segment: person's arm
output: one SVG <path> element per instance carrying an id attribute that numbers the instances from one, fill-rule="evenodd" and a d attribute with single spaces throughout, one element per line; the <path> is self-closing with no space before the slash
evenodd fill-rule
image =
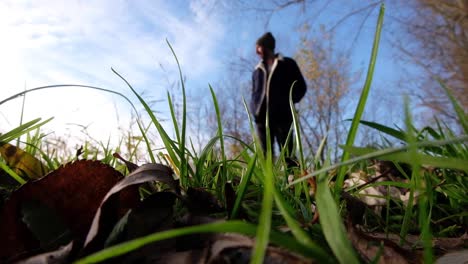
<path id="1" fill-rule="evenodd" d="M 294 60 L 291 59 L 291 67 L 293 79 L 293 81 L 295 81 L 293 89 L 292 97 L 293 103 L 297 103 L 303 98 L 305 94 L 307 89 L 306 85 L 305 80 L 297 64 Z"/>
<path id="2" fill-rule="evenodd" d="M 251 91 L 250 106 L 250 110 L 252 115 L 255 116 L 255 97 L 254 99 L 255 91 L 256 81 L 255 74 L 255 70 L 252 74 L 251 83 Z"/>

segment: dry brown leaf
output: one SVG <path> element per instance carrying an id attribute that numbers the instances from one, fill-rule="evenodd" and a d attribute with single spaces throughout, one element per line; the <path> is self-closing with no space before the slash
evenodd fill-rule
<path id="1" fill-rule="evenodd" d="M 141 203 L 130 211 L 125 226 L 120 233 L 118 238 L 111 242 L 115 243 L 119 243 L 158 232 L 174 228 L 174 214 L 173 209 L 177 196 L 171 192 L 156 192 L 142 201 Z M 161 241 L 153 242 L 116 259 L 117 263 L 154 263 L 147 260 L 154 256 L 159 256 L 175 251 L 177 246 L 176 242 L 176 238 L 172 238 Z M 107 246 L 113 245 L 109 243 Z"/>
<path id="2" fill-rule="evenodd" d="M 438 264 L 455 264 L 457 263 L 464 264 L 468 263 L 468 251 L 466 248 L 465 250 L 461 250 L 453 252 L 448 253 L 444 255 L 437 259 L 435 263 Z"/>
<path id="3" fill-rule="evenodd" d="M 20 261 L 15 264 L 60 264 L 69 262 L 68 258 L 71 253 L 73 246 L 73 242 L 70 242 L 70 243 L 64 246 L 63 246 L 56 250 L 49 252 L 40 254 Z"/>
<path id="4" fill-rule="evenodd" d="M 131 207 L 120 205 L 115 198 L 125 194 L 125 190 L 134 188 L 141 184 L 154 181 L 162 182 L 170 186 L 175 193 L 179 194 L 180 192 L 178 181 L 174 180 L 172 169 L 167 166 L 160 164 L 144 164 L 131 173 L 116 184 L 106 193 L 103 199 L 99 200 L 100 204 L 95 214 L 92 218 L 92 222 L 88 230 L 84 246 L 85 248 L 82 253 L 86 255 L 99 249 L 104 245 L 106 239 L 112 230 L 113 227 L 117 222 L 119 218 L 112 214 L 112 210 L 126 208 L 127 210 L 121 212 L 121 216 L 126 213 L 129 208 L 134 208 L 139 202 L 135 202 Z"/>
<path id="5" fill-rule="evenodd" d="M 2 234 L 2 245 L 0 249 L 0 261 L 17 257 L 23 257 L 40 252 L 39 243 L 21 220 L 21 208 L 23 203 L 34 200 L 56 212 L 63 222 L 70 230 L 75 240 L 75 246 L 81 245 L 91 224 L 94 215 L 106 193 L 121 179 L 122 175 L 111 167 L 98 161 L 81 160 L 63 166 L 40 179 L 26 183 L 13 193 L 0 211 L 0 234 Z M 135 204 L 138 200 L 138 190 L 130 190 L 126 194 L 122 194 L 121 200 L 123 205 Z"/>
<path id="6" fill-rule="evenodd" d="M 126 166 L 128 170 L 130 173 L 136 170 L 139 166 L 125 159 L 118 153 L 114 153 L 113 156 L 118 159 L 122 161 Z"/>
<path id="7" fill-rule="evenodd" d="M 237 234 L 213 234 L 208 237 L 208 241 L 200 241 L 199 245 L 205 245 L 204 247 L 185 251 L 169 253 L 162 256 L 155 256 L 153 263 L 208 263 L 212 264 L 219 263 L 249 263 L 251 259 L 252 249 L 254 245 L 254 240 L 249 237 Z M 292 253 L 284 249 L 278 247 L 268 246 L 265 255 L 264 263 L 280 263 L 309 264 L 315 263 L 311 260 Z"/>
<path id="8" fill-rule="evenodd" d="M 416 263 L 421 263 L 419 256 L 401 247 L 393 241 L 387 239 L 374 237 L 361 231 L 357 228 L 350 224 L 348 224 L 347 233 L 348 231 L 348 236 L 354 247 L 364 260 L 368 261 L 373 261 L 378 257 L 378 264 L 393 264 Z"/>
<path id="9" fill-rule="evenodd" d="M 213 213 L 222 212 L 223 208 L 220 203 L 218 199 L 210 192 L 204 188 L 199 188 L 189 187 L 186 192 L 187 192 L 185 201 L 188 208 L 191 213 L 197 215 L 205 215 Z"/>

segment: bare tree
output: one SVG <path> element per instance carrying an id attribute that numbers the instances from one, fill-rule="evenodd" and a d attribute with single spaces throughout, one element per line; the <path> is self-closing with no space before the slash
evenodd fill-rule
<path id="1" fill-rule="evenodd" d="M 239 0 L 234 2 L 234 5 L 238 5 L 235 7 L 242 12 L 253 12 L 259 14 L 261 14 L 264 19 L 266 26 L 269 23 L 273 15 L 285 9 L 296 6 L 300 6 L 300 11 L 305 14 L 306 10 L 306 7 L 317 0 L 284 0 L 262 1 L 249 1 Z"/>
<path id="2" fill-rule="evenodd" d="M 468 0 L 420 0 L 412 1 L 400 0 L 386 3 L 388 7 L 386 14 L 386 31 L 391 32 L 386 39 L 398 47 L 394 55 L 396 60 L 408 62 L 403 67 L 410 67 L 419 66 L 424 70 L 403 78 L 399 85 L 406 91 L 412 91 L 411 95 L 419 100 L 419 112 L 424 114 L 430 118 L 435 115 L 456 126 L 457 120 L 449 101 L 437 79 L 442 80 L 449 88 L 453 95 L 457 98 L 464 109 L 468 109 Z M 270 2 L 248 1 L 237 0 L 238 6 L 248 11 L 252 11 L 262 16 L 267 25 L 273 16 L 288 8 L 296 7 L 299 15 L 312 22 L 321 14 L 333 12 L 329 9 L 332 1 L 296 0 L 279 0 Z M 365 2 L 351 1 L 344 6 L 341 14 L 335 17 L 336 21 L 326 26 L 329 31 L 333 31 L 352 20 L 357 23 L 355 31 L 349 33 L 353 44 L 360 35 L 365 23 L 371 13 L 382 1 L 375 1 Z M 390 29 L 389 24 L 397 26 Z M 422 122 L 431 121 L 426 119 Z"/>
<path id="3" fill-rule="evenodd" d="M 224 138 L 226 142 L 225 147 L 226 155 L 231 157 L 241 152 L 243 148 L 242 144 L 237 140 L 231 139 L 231 137 L 235 138 L 247 143 L 252 142 L 252 136 L 249 129 L 248 116 L 243 104 L 243 99 L 248 93 L 248 84 L 239 77 L 240 72 L 232 72 L 223 80 L 211 86 L 215 94 L 220 114 L 221 122 L 221 126 L 224 135 L 229 136 Z M 187 126 L 190 136 L 189 140 L 194 144 L 195 151 L 201 151 L 207 142 L 217 135 L 218 131 L 218 124 L 217 115 L 214 102 L 208 85 L 206 87 L 187 94 Z"/>
<path id="4" fill-rule="evenodd" d="M 247 96 L 250 84 L 239 80 L 242 80 L 234 75 L 226 77 L 228 79 L 213 87 L 218 102 L 224 136 L 225 135 L 231 136 L 244 142 L 249 143 L 252 141 L 252 135 L 250 134 L 248 114 L 245 109 L 243 103 L 243 99 L 250 100 Z M 228 155 L 233 156 L 238 154 L 244 148 L 238 140 L 227 140 L 227 145 L 226 150 Z M 207 128 L 213 133 L 218 129 L 214 107 L 213 103 L 211 101 L 211 110 L 208 114 Z"/>
<path id="5" fill-rule="evenodd" d="M 388 33 L 391 25 L 396 25 L 386 39 L 400 47 L 394 55 L 397 60 L 405 59 L 410 67 L 419 65 L 426 69 L 427 75 L 408 75 L 412 82 L 401 82 L 401 87 L 414 92 L 413 95 L 421 99 L 422 105 L 432 110 L 429 114 L 438 113 L 450 119 L 456 118 L 439 84 L 433 78 L 438 75 L 450 88 L 452 92 L 460 101 L 464 108 L 468 109 L 467 77 L 468 73 L 467 19 L 468 0 L 449 0 L 445 1 L 431 0 L 401 1 L 389 3 L 386 15 L 387 21 L 385 27 Z M 305 36 L 299 45 L 296 57 L 308 81 L 308 90 L 307 95 L 300 107 L 303 131 L 307 135 L 304 139 L 309 151 L 313 153 L 321 139 L 327 134 L 329 147 L 334 150 L 339 142 L 344 142 L 344 113 L 347 93 L 359 76 L 351 72 L 351 62 L 347 54 L 353 52 L 354 45 L 372 12 L 379 5 L 381 1 L 363 2 L 353 2 L 346 6 L 345 10 L 335 17 L 335 21 L 320 29 L 320 34 L 310 37 L 305 34 L 313 34 L 313 28 L 308 28 L 303 32 Z M 233 73 L 236 72 L 245 76 L 241 78 L 230 78 L 231 81 L 222 83 L 216 91 L 221 108 L 225 132 L 243 139 L 251 137 L 244 134 L 249 132 L 248 126 L 235 122 L 239 117 L 242 122 L 246 120 L 238 88 L 242 86 L 249 88 L 249 74 L 254 64 L 250 57 L 229 61 Z M 239 10 L 262 16 L 267 26 L 273 16 L 285 9 L 295 7 L 305 21 L 313 22 L 317 14 L 329 12 L 330 1 L 321 2 L 313 0 L 279 0 L 270 2 L 237 0 L 234 3 Z M 333 40 L 334 33 L 351 20 L 356 24 L 355 31 L 348 33 L 351 46 L 345 54 L 339 52 L 334 45 Z M 429 113 L 419 106 L 419 113 Z M 217 124 L 213 118 L 207 124 Z"/>
<path id="6" fill-rule="evenodd" d="M 423 106 L 427 107 L 440 116 L 444 116 L 449 120 L 456 121 L 456 117 L 447 98 L 444 93 L 441 86 L 435 79 L 439 78 L 447 85 L 464 109 L 468 109 L 468 0 L 448 0 L 444 1 L 432 0 L 404 1 L 399 2 L 401 7 L 410 12 L 399 12 L 393 19 L 398 22 L 402 30 L 403 38 L 394 41 L 404 56 L 423 68 L 427 75 L 421 76 L 419 93 L 415 93 L 421 101 Z"/>
<path id="7" fill-rule="evenodd" d="M 187 105 L 187 120 L 190 137 L 189 139 L 192 145 L 193 144 L 196 151 L 200 152 L 202 148 L 208 139 L 207 131 L 206 126 L 207 116 L 211 110 L 205 102 L 206 100 L 204 94 L 199 93 L 193 94 L 193 93 L 188 95 Z"/>
<path id="8" fill-rule="evenodd" d="M 299 110 L 301 117 L 303 131 L 308 148 L 312 152 L 317 149 L 319 144 L 324 137 L 327 136 L 328 145 L 335 150 L 339 149 L 338 144 L 344 141 L 345 132 L 344 113 L 344 104 L 351 85 L 357 80 L 357 76 L 352 74 L 350 68 L 350 62 L 348 56 L 337 51 L 334 44 L 334 35 L 329 32 L 322 26 L 318 34 L 311 37 L 303 37 L 301 47 L 296 55 L 296 59 L 302 70 L 308 86 L 308 90 L 305 97 L 301 103 Z M 337 152 L 332 153 L 336 159 Z"/>

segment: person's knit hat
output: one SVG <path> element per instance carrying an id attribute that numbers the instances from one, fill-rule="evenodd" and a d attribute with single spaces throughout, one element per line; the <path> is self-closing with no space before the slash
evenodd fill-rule
<path id="1" fill-rule="evenodd" d="M 268 48 L 272 50 L 276 49 L 275 48 L 275 39 L 271 33 L 272 32 L 267 32 L 258 39 L 256 43 L 257 45 Z"/>

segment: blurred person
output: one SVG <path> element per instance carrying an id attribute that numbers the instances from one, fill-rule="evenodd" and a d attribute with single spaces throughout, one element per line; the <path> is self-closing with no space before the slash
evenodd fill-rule
<path id="1" fill-rule="evenodd" d="M 267 141 L 266 132 L 267 111 L 268 115 L 272 151 L 274 157 L 274 141 L 278 143 L 280 151 L 286 147 L 285 157 L 289 167 L 293 165 L 298 165 L 294 158 L 292 137 L 286 142 L 293 120 L 289 99 L 290 91 L 292 88 L 292 99 L 293 103 L 298 103 L 304 96 L 306 92 L 306 84 L 303 76 L 296 62 L 291 58 L 282 56 L 281 54 L 275 52 L 275 39 L 271 32 L 267 32 L 256 41 L 256 54 L 260 57 L 260 61 L 253 71 L 252 80 L 252 90 L 250 106 L 250 110 L 254 117 L 258 137 L 260 141 L 263 151 L 266 152 Z"/>

